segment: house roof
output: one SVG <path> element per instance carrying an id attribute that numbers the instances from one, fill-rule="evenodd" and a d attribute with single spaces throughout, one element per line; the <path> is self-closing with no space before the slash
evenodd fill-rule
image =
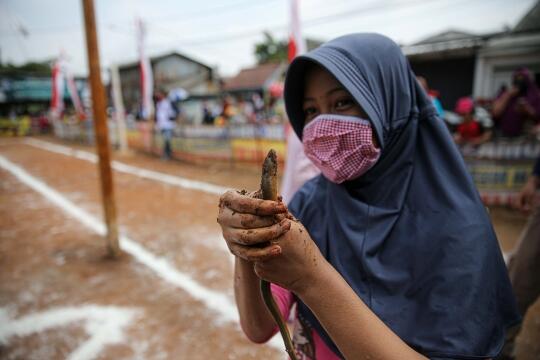
<path id="1" fill-rule="evenodd" d="M 537 1 L 524 17 L 520 20 L 512 30 L 512 32 L 538 31 L 540 30 L 540 1 Z"/>
<path id="2" fill-rule="evenodd" d="M 430 36 L 414 44 L 415 45 L 435 43 L 439 42 L 450 41 L 463 40 L 477 37 L 477 35 L 471 33 L 458 30 L 451 29 L 446 31 Z"/>
<path id="3" fill-rule="evenodd" d="M 265 63 L 267 64 L 262 64 L 255 67 L 243 69 L 235 76 L 225 81 L 224 90 L 229 91 L 249 89 L 259 89 L 264 87 L 269 79 L 274 75 L 276 71 L 282 67 L 282 64 L 278 63 Z"/>
<path id="4" fill-rule="evenodd" d="M 494 33 L 479 35 L 457 30 L 447 30 L 447 31 L 434 35 L 408 46 L 403 46 L 402 49 L 406 56 L 421 56 L 425 54 L 439 54 L 452 52 L 457 55 L 471 55 L 474 51 L 476 49 L 480 47 L 490 38 L 498 34 L 499 33 Z"/>
<path id="5" fill-rule="evenodd" d="M 185 55 L 181 54 L 177 52 L 170 52 L 161 55 L 150 57 L 149 61 L 153 64 L 163 59 L 170 57 L 178 57 L 185 60 L 195 63 L 210 70 L 212 70 L 213 69 L 209 66 L 203 63 Z M 133 68 L 139 66 L 139 61 L 134 61 L 136 62 L 132 62 L 124 64 L 119 65 L 119 70 L 124 70 Z"/>
<path id="6" fill-rule="evenodd" d="M 446 56 L 450 54 L 454 56 L 473 55 L 478 48 L 484 47 L 488 43 L 497 42 L 498 38 L 506 38 L 514 36 L 515 33 L 530 32 L 536 32 L 540 31 L 540 1 L 537 1 L 510 32 L 506 31 L 492 33 L 480 35 L 470 33 L 463 31 L 452 29 L 429 37 L 411 45 L 401 47 L 404 54 L 410 57 L 419 57 Z"/>

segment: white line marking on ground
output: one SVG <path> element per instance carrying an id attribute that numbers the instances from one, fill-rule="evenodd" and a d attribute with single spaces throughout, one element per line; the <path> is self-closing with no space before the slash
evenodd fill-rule
<path id="1" fill-rule="evenodd" d="M 217 312 L 222 320 L 229 321 L 238 321 L 238 315 L 235 305 L 223 294 L 207 288 L 201 285 L 195 281 L 188 275 L 179 271 L 166 260 L 155 255 L 136 242 L 124 235 L 120 235 L 120 245 L 123 250 L 131 255 L 138 261 L 152 270 L 160 277 L 173 285 L 181 288 L 187 292 L 194 298 L 202 302 L 209 308 Z M 101 235 L 105 235 L 106 231 L 104 224 L 93 216 L 75 205 L 61 194 L 27 172 L 4 157 L 0 155 L 0 166 L 12 174 L 25 184 L 44 196 L 67 213 L 95 232 Z"/>
<path id="2" fill-rule="evenodd" d="M 87 360 L 97 358 L 100 352 L 109 344 L 120 343 L 124 341 L 124 335 L 123 331 L 139 311 L 138 309 L 109 306 L 85 305 L 80 307 L 72 306 L 53 308 L 42 312 L 34 313 L 15 319 L 11 318 L 6 308 L 0 308 L 0 344 L 7 344 L 10 337 L 17 336 L 25 336 L 50 329 L 67 325 L 74 322 L 84 321 L 84 327 L 90 337 L 76 348 L 66 359 L 73 360 Z"/>
<path id="3" fill-rule="evenodd" d="M 112 168 L 117 171 L 160 182 L 187 189 L 200 191 L 215 195 L 220 195 L 227 191 L 228 188 L 209 183 L 185 178 L 155 171 L 145 169 L 127 164 L 117 161 L 112 161 Z M 97 164 L 97 156 L 90 152 L 74 149 L 69 147 L 35 139 L 24 139 L 24 143 L 41 149 L 87 161 Z"/>
<path id="4" fill-rule="evenodd" d="M 120 235 L 120 245 L 123 250 L 131 255 L 142 264 L 146 266 L 167 282 L 188 292 L 192 297 L 198 300 L 217 313 L 216 325 L 222 322 L 232 321 L 238 324 L 239 318 L 236 307 L 226 295 L 207 288 L 201 285 L 186 274 L 179 271 L 165 259 L 159 257 L 152 253 L 136 242 L 124 235 Z M 100 235 L 104 236 L 106 232 L 105 225 L 93 216 L 75 205 L 64 196 L 7 159 L 0 155 L 0 166 L 9 172 L 25 184 L 41 194 L 68 214 L 79 221 L 87 227 Z M 277 334 L 267 344 L 275 348 L 283 349 L 283 345 Z"/>

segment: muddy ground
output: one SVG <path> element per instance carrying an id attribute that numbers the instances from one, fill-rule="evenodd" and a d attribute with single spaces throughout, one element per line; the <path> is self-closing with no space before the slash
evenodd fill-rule
<path id="1" fill-rule="evenodd" d="M 0 169 L 0 359 L 59 359 L 82 354 L 82 345 L 95 352 L 85 358 L 120 359 L 282 359 L 284 354 L 272 345 L 255 345 L 246 340 L 236 322 L 223 320 L 218 310 L 211 309 L 193 295 L 195 290 L 177 286 L 160 273 L 144 265 L 134 256 L 125 254 L 115 261 L 106 258 L 103 238 L 1 166 Z M 119 224 L 122 231 L 151 253 L 213 294 L 222 294 L 232 305 L 232 260 L 222 240 L 216 218 L 218 195 L 201 191 L 190 190 L 116 171 L 114 175 Z M 41 149 L 18 139 L 0 139 L 0 155 L 33 177 L 40 180 L 77 207 L 101 220 L 102 214 L 96 164 L 91 162 Z M 115 154 L 115 159 L 123 163 L 158 172 L 226 187 L 254 189 L 258 187 L 259 167 L 221 163 L 194 165 L 176 161 L 164 162 L 154 157 L 134 153 L 122 156 Z M 97 341 L 88 346 L 93 330 L 83 320 L 71 321 L 33 332 L 32 326 L 39 327 L 43 319 L 34 318 L 35 324 L 23 326 L 21 318 L 55 309 L 66 311 L 67 307 L 84 312 L 83 306 L 89 305 L 131 311 L 129 320 L 120 331 L 118 340 L 111 335 L 107 344 L 100 347 Z M 518 344 L 519 360 L 540 359 L 540 304 L 536 303 L 527 316 Z M 510 251 L 525 221 L 525 216 L 510 210 L 494 208 L 490 211 L 503 251 Z M 40 139 L 87 151 L 93 149 L 59 142 L 51 138 Z M 18 335 L 5 326 L 23 327 Z"/>

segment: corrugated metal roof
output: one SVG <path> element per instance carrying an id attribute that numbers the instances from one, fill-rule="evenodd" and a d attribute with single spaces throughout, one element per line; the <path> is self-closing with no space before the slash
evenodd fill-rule
<path id="1" fill-rule="evenodd" d="M 179 57 L 183 59 L 194 63 L 206 68 L 210 70 L 213 68 L 203 63 L 185 55 L 181 54 L 177 52 L 171 52 L 162 55 L 150 57 L 149 61 L 153 64 L 163 59 L 170 57 Z M 125 64 L 119 65 L 119 70 L 124 70 L 133 68 L 139 66 L 139 61 L 134 61 L 136 62 L 132 62 Z"/>
<path id="2" fill-rule="evenodd" d="M 248 89 L 262 89 L 269 79 L 278 69 L 283 66 L 279 63 L 267 63 L 251 68 L 243 69 L 235 76 L 229 79 L 225 83 L 224 88 L 226 91 L 230 91 Z"/>
<path id="3" fill-rule="evenodd" d="M 448 52 L 455 52 L 459 50 L 463 53 L 468 51 L 471 52 L 485 44 L 487 40 L 499 34 L 500 33 L 493 33 L 482 35 L 478 35 L 454 30 L 451 30 L 432 36 L 414 44 L 406 46 L 402 46 L 402 50 L 406 56 L 413 56 L 427 54 L 432 54 Z"/>
<path id="4" fill-rule="evenodd" d="M 511 32 L 539 31 L 540 31 L 540 1 L 538 1 L 529 11 L 518 23 Z"/>

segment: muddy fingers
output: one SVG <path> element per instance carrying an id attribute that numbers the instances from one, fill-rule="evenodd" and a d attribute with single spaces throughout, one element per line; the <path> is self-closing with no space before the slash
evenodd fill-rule
<path id="1" fill-rule="evenodd" d="M 287 212 L 287 207 L 282 202 L 260 199 L 241 194 L 235 191 L 227 191 L 220 199 L 220 207 L 227 207 L 236 212 L 264 216 L 274 215 Z"/>
<path id="2" fill-rule="evenodd" d="M 291 225 L 289 220 L 286 219 L 278 223 L 271 226 L 257 229 L 237 229 L 228 227 L 223 230 L 223 236 L 228 242 L 235 243 L 242 245 L 252 246 L 266 243 L 279 237 L 289 230 Z"/>
<path id="3" fill-rule="evenodd" d="M 243 245 L 236 243 L 229 243 L 228 246 L 231 253 L 243 259 L 251 262 L 255 262 L 264 261 L 281 254 L 281 247 L 274 244 L 261 248 L 250 246 Z"/>

